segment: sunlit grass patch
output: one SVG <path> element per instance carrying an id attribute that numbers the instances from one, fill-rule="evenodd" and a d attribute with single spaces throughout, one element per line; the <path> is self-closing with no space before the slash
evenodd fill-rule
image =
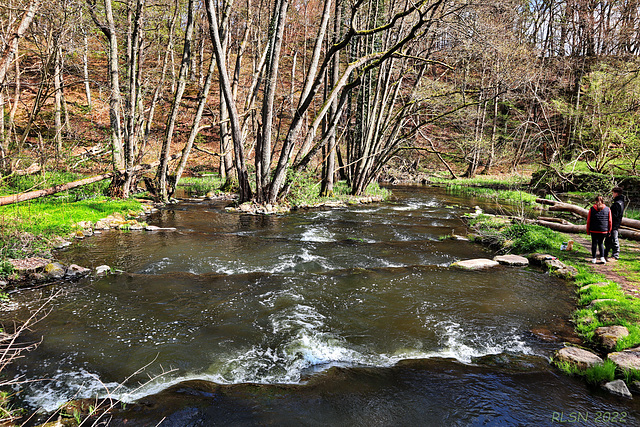
<path id="1" fill-rule="evenodd" d="M 222 188 L 227 180 L 221 178 L 219 174 L 211 174 L 206 174 L 199 177 L 182 177 L 178 183 L 178 186 L 187 188 L 189 192 L 194 195 L 205 195 L 211 192 L 218 193 L 222 192 Z"/>
<path id="2" fill-rule="evenodd" d="M 587 383 L 596 385 L 605 382 L 609 382 L 614 380 L 616 375 L 616 364 L 609 360 L 605 360 L 604 363 L 596 364 L 588 368 L 582 369 L 572 363 L 561 361 L 554 361 L 555 365 L 566 374 L 572 376 L 582 376 Z"/>

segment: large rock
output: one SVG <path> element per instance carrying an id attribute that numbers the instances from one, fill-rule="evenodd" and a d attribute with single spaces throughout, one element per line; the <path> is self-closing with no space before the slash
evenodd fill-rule
<path id="1" fill-rule="evenodd" d="M 631 398 L 633 397 L 624 381 L 620 379 L 606 383 L 602 386 L 605 390 L 613 394 L 624 397 Z"/>
<path id="2" fill-rule="evenodd" d="M 473 259 L 471 260 L 467 260 L 455 262 L 451 264 L 451 266 L 467 270 L 476 270 L 490 268 L 494 267 L 500 264 L 496 261 L 488 259 Z"/>
<path id="3" fill-rule="evenodd" d="M 526 266 L 529 264 L 529 260 L 524 257 L 516 255 L 500 255 L 502 256 L 497 256 L 492 259 L 498 262 L 501 264 L 511 266 Z"/>
<path id="4" fill-rule="evenodd" d="M 43 268 L 51 262 L 51 260 L 35 257 L 30 258 L 20 259 L 11 259 L 8 261 L 12 264 L 13 268 L 21 274 L 28 274 L 43 270 Z"/>
<path id="5" fill-rule="evenodd" d="M 579 291 L 582 292 L 583 292 L 592 288 L 603 288 L 609 286 L 609 283 L 605 282 L 597 282 L 599 283 L 594 283 L 582 286 Z"/>
<path id="6" fill-rule="evenodd" d="M 91 270 L 87 268 L 85 268 L 75 264 L 71 264 L 67 269 L 66 274 L 67 277 L 74 278 L 79 277 L 90 274 Z"/>
<path id="7" fill-rule="evenodd" d="M 615 348 L 617 343 L 620 338 L 628 336 L 629 332 L 627 328 L 623 326 L 616 325 L 614 326 L 610 326 L 600 327 L 595 330 L 595 334 L 598 338 L 601 344 L 606 348 L 611 350 Z"/>
<path id="8" fill-rule="evenodd" d="M 107 265 L 101 265 L 95 268 L 95 276 L 99 277 L 107 275 L 111 273 L 111 267 Z"/>
<path id="9" fill-rule="evenodd" d="M 608 355 L 608 359 L 614 362 L 620 369 L 625 370 L 633 369 L 636 370 L 640 370 L 640 347 L 634 349 L 611 353 Z"/>
<path id="10" fill-rule="evenodd" d="M 47 264 L 44 268 L 44 272 L 47 277 L 51 279 L 58 279 L 64 277 L 66 270 L 64 266 L 61 263 L 56 262 Z"/>
<path id="11" fill-rule="evenodd" d="M 555 257 L 551 255 L 547 254 L 535 253 L 533 254 L 528 255 L 528 256 L 529 261 L 533 264 L 538 265 L 543 265 L 544 262 L 548 260 L 552 260 L 556 258 Z"/>
<path id="12" fill-rule="evenodd" d="M 564 347 L 556 352 L 555 357 L 555 361 L 566 362 L 576 365 L 581 369 L 585 369 L 594 366 L 594 365 L 603 363 L 603 359 L 591 352 L 577 347 Z"/>

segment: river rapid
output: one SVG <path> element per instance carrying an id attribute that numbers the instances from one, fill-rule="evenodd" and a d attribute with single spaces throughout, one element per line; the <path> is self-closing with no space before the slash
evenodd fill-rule
<path id="1" fill-rule="evenodd" d="M 489 250 L 470 242 L 440 238 L 468 232 L 460 217 L 479 206 L 492 211 L 497 206 L 427 187 L 394 187 L 391 201 L 369 205 L 295 212 L 275 217 L 226 213 L 224 201 L 181 202 L 149 218 L 149 224 L 177 228 L 172 232 L 106 232 L 77 243 L 57 255 L 64 262 L 90 267 L 106 264 L 123 273 L 18 293 L 23 317 L 56 291 L 62 292 L 49 306 L 50 312 L 25 338 L 42 343 L 11 367 L 11 374 L 38 381 L 21 386 L 20 400 L 29 407 L 47 413 L 70 399 L 110 396 L 131 404 L 111 418 L 111 425 L 164 425 L 187 426 L 230 425 L 557 425 L 577 420 L 584 425 L 629 425 L 640 425 L 640 399 L 624 400 L 560 374 L 547 360 L 571 333 L 569 318 L 575 304 L 573 285 L 534 269 L 501 267 L 472 273 L 448 267 L 455 260 L 494 256 Z"/>

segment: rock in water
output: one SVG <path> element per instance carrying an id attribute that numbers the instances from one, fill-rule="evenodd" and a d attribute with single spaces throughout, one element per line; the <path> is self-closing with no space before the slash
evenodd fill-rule
<path id="1" fill-rule="evenodd" d="M 110 273 L 111 273 L 111 267 L 107 265 L 101 265 L 95 268 L 95 276 L 99 277 L 107 275 Z"/>
<path id="2" fill-rule="evenodd" d="M 44 272 L 47 277 L 51 279 L 58 279 L 64 277 L 65 273 L 65 267 L 61 264 L 57 262 L 47 264 L 44 268 Z"/>
<path id="3" fill-rule="evenodd" d="M 633 398 L 627 386 L 623 380 L 619 379 L 607 383 L 603 385 L 603 389 L 604 389 L 613 394 L 624 397 Z"/>
<path id="4" fill-rule="evenodd" d="M 493 258 L 493 259 L 501 264 L 511 266 L 526 266 L 529 264 L 529 260 L 524 257 L 516 255 L 503 255 L 501 256 L 497 256 Z"/>
<path id="5" fill-rule="evenodd" d="M 75 264 L 71 264 L 68 268 L 66 272 L 66 276 L 71 278 L 83 276 L 88 274 L 92 271 L 90 269 L 86 268 L 80 266 Z"/>
<path id="6" fill-rule="evenodd" d="M 597 364 L 602 364 L 603 360 L 595 354 L 589 351 L 576 347 L 566 347 L 557 351 L 555 357 L 556 361 L 566 362 L 577 365 L 581 369 L 585 369 Z"/>
<path id="7" fill-rule="evenodd" d="M 467 270 L 476 270 L 490 268 L 494 267 L 500 264 L 496 261 L 488 259 L 473 259 L 471 260 L 467 260 L 455 262 L 451 264 L 451 266 Z"/>

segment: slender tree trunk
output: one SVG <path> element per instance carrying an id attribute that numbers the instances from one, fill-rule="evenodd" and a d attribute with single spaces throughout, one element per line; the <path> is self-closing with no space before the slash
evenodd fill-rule
<path id="1" fill-rule="evenodd" d="M 88 39 L 86 35 L 87 34 L 83 34 L 83 76 L 85 92 L 88 109 L 92 109 L 92 102 L 90 82 L 88 68 Z"/>
<path id="2" fill-rule="evenodd" d="M 179 109 L 186 85 L 188 76 L 188 70 L 190 62 L 194 23 L 194 14 L 195 0 L 189 0 L 187 19 L 183 52 L 175 97 L 167 123 L 165 136 L 161 152 L 160 165 L 158 169 L 158 176 L 160 195 L 163 202 L 168 202 L 168 197 L 167 179 L 168 163 L 174 130 Z"/>
<path id="3" fill-rule="evenodd" d="M 0 57 L 0 86 L 4 85 L 7 72 L 13 56 L 15 53 L 17 59 L 18 44 L 19 40 L 27 30 L 31 23 L 40 5 L 41 0 L 32 0 L 21 21 L 17 28 L 12 32 L 9 40 L 7 41 L 6 46 Z"/>
<path id="4" fill-rule="evenodd" d="M 268 55 L 262 112 L 261 116 L 262 120 L 262 127 L 260 133 L 260 141 L 256 155 L 256 196 L 259 203 L 265 202 L 269 199 L 272 147 L 273 119 L 274 111 L 273 107 L 275 96 L 279 67 L 282 41 L 286 19 L 288 4 L 288 0 L 279 0 L 276 4 L 271 26 L 273 32 L 269 41 L 270 46 Z"/>
<path id="5" fill-rule="evenodd" d="M 170 53 L 174 47 L 174 38 L 175 28 L 179 13 L 179 5 L 178 0 L 176 0 L 174 11 L 170 25 L 169 24 L 167 47 L 163 58 L 160 78 L 158 84 L 155 88 L 149 108 L 149 112 L 146 121 L 144 133 L 144 144 L 148 141 L 155 116 L 155 112 L 160 96 L 160 94 L 164 88 L 166 80 L 166 76 L 168 68 Z"/>
<path id="6" fill-rule="evenodd" d="M 179 164 L 175 172 L 175 179 L 172 184 L 171 194 L 174 194 L 177 185 L 184 171 L 189 155 L 200 129 L 200 124 L 207 101 L 207 98 L 211 87 L 215 65 L 214 59 L 212 57 L 208 70 L 207 75 L 204 82 L 204 86 L 201 90 L 198 97 L 198 106 L 195 117 L 193 121 L 189 137 L 182 152 Z"/>
<path id="7" fill-rule="evenodd" d="M 223 95 L 229 111 L 230 123 L 234 147 L 235 163 L 239 184 L 239 196 L 241 202 L 250 200 L 252 193 L 248 178 L 248 174 L 245 162 L 242 136 L 239 118 L 235 102 L 233 98 L 231 83 L 229 79 L 228 74 L 224 60 L 224 53 L 220 39 L 217 14 L 213 0 L 205 0 L 210 31 L 210 37 L 213 43 L 213 48 L 220 79 L 220 88 Z"/>
<path id="8" fill-rule="evenodd" d="M 61 49 L 57 41 L 54 50 L 54 73 L 53 77 L 54 83 L 54 98 L 55 102 L 54 109 L 54 118 L 55 134 L 54 138 L 56 146 L 56 152 L 59 157 L 62 151 L 62 96 L 61 65 Z"/>

